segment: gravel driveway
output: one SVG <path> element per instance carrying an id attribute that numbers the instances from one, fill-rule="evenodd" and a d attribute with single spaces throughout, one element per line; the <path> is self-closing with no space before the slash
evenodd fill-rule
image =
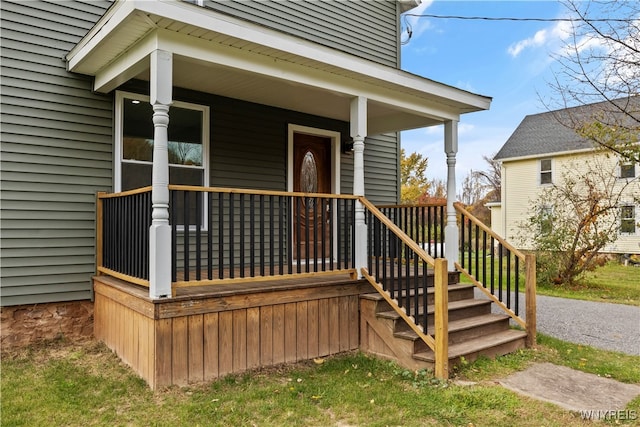
<path id="1" fill-rule="evenodd" d="M 537 331 L 573 343 L 589 345 L 598 348 L 626 353 L 640 356 L 640 307 L 600 302 L 585 301 L 537 295 Z M 520 307 L 524 308 L 524 299 L 521 294 Z M 521 317 L 524 317 L 524 309 L 522 309 Z M 494 312 L 501 312 L 494 307 Z"/>

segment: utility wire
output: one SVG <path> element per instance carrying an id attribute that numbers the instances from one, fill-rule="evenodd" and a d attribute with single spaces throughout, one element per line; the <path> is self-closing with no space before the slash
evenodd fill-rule
<path id="1" fill-rule="evenodd" d="M 501 21 L 524 21 L 547 22 L 582 22 L 586 21 L 591 22 L 630 22 L 635 21 L 635 19 L 627 18 L 596 18 L 592 19 L 574 18 L 533 18 L 501 17 L 464 16 L 452 15 L 441 15 L 405 13 L 403 16 L 408 17 L 426 18 L 447 19 L 470 20 Z"/>

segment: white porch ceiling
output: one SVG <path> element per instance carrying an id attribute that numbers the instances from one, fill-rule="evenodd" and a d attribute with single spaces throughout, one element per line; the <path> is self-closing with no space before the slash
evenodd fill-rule
<path id="1" fill-rule="evenodd" d="M 149 80 L 149 54 L 158 48 L 174 53 L 174 86 L 346 121 L 350 121 L 350 102 L 356 95 L 368 98 L 368 135 L 437 125 L 447 120 L 458 120 L 461 114 L 489 109 L 491 99 L 426 79 L 236 19 L 185 2 L 147 1 L 116 1 L 105 15 L 67 56 L 69 71 L 96 76 L 94 90 L 107 93 L 132 78 Z"/>

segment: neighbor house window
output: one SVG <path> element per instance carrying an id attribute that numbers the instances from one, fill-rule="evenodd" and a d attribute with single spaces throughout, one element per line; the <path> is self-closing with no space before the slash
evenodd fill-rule
<path id="1" fill-rule="evenodd" d="M 635 178 L 636 174 L 635 169 L 635 164 L 633 163 L 621 163 L 620 166 L 620 178 Z"/>
<path id="2" fill-rule="evenodd" d="M 543 185 L 548 184 L 552 184 L 552 159 L 540 159 L 540 184 Z"/>
<path id="3" fill-rule="evenodd" d="M 131 93 L 118 92 L 116 105 L 117 113 L 117 140 L 116 191 L 123 191 L 151 185 L 152 175 L 154 135 L 153 110 L 148 97 Z M 168 140 L 169 178 L 170 184 L 177 184 L 197 186 L 208 186 L 208 178 L 209 111 L 208 107 L 176 101 L 171 106 L 169 112 Z"/>
<path id="4" fill-rule="evenodd" d="M 621 216 L 620 233 L 625 234 L 636 234 L 636 219 L 635 210 L 636 210 L 634 205 L 627 205 L 625 206 L 621 206 L 620 210 Z"/>

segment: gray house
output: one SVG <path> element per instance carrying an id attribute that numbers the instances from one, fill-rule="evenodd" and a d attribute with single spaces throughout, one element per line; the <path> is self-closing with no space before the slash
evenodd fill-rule
<path id="1" fill-rule="evenodd" d="M 459 237 L 454 206 L 457 127 L 461 114 L 488 109 L 491 99 L 407 73 L 400 69 L 400 14 L 418 3 L 411 1 L 155 1 L 2 1 L 2 345 L 55 336 L 94 333 L 154 387 L 206 380 L 231 372 L 359 348 L 390 357 L 393 344 L 374 345 L 374 329 L 362 319 L 360 297 L 376 291 L 369 282 L 390 283 L 431 275 L 435 256 L 447 257 L 445 271 L 455 272 Z M 395 205 L 399 199 L 399 131 L 444 124 L 444 149 L 448 155 L 450 197 L 446 206 L 440 206 L 438 239 L 447 253 L 426 254 L 399 215 L 386 217 L 374 205 Z M 370 277 L 373 258 L 398 264 L 377 281 Z M 410 327 L 419 335 L 429 335 L 425 288 L 424 312 L 414 303 L 414 321 L 423 316 L 424 325 Z M 525 338 L 517 334 L 498 345 L 493 355 L 520 346 Z M 407 273 L 401 265 L 424 265 L 423 274 Z M 434 350 L 432 336 L 424 341 Z"/>

